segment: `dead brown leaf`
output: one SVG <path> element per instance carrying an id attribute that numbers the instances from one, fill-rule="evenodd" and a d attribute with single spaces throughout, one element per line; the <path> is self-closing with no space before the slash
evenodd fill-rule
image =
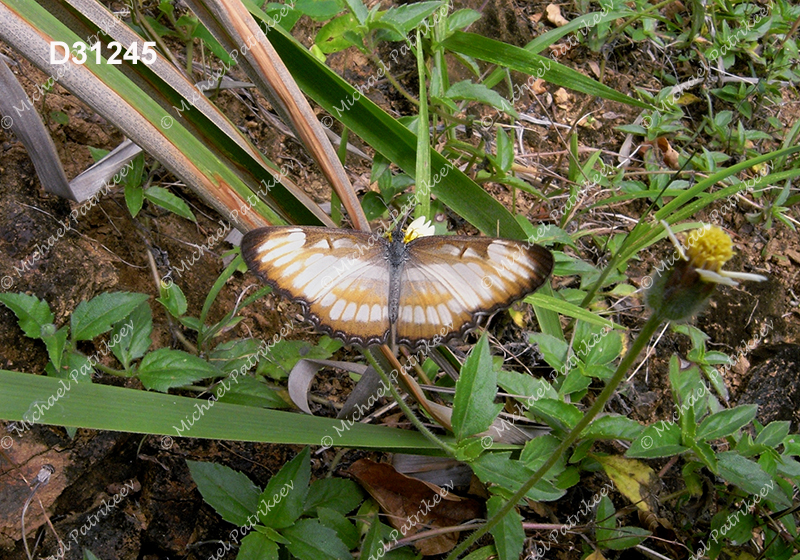
<path id="1" fill-rule="evenodd" d="M 379 504 L 388 517 L 389 523 L 405 537 L 433 528 L 451 527 L 480 516 L 483 508 L 480 503 L 475 500 L 454 495 L 449 489 L 406 476 L 398 472 L 389 463 L 377 463 L 368 459 L 360 459 L 349 468 L 349 472 Z M 459 533 L 453 532 L 426 538 L 414 543 L 421 554 L 426 555 L 442 554 L 451 550 L 457 543 Z"/>
<path id="2" fill-rule="evenodd" d="M 553 4 L 549 4 L 546 8 L 546 16 L 548 21 L 552 24 L 558 27 L 564 26 L 570 22 L 565 19 L 561 13 L 560 6 Z"/>

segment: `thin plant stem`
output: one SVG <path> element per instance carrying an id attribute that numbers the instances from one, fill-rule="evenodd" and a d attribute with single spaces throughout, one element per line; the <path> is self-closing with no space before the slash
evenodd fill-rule
<path id="1" fill-rule="evenodd" d="M 412 424 L 428 439 L 447 453 L 452 458 L 455 454 L 455 449 L 430 431 L 419 419 L 404 400 L 395 387 L 388 375 L 387 375 L 371 353 L 368 351 L 364 353 L 370 363 L 380 376 L 384 384 L 388 386 L 393 397 L 402 411 Z"/>
<path id="2" fill-rule="evenodd" d="M 582 432 L 603 409 L 616 390 L 628 371 L 633 365 L 637 357 L 646 347 L 650 339 L 663 320 L 660 314 L 654 312 L 645 324 L 637 337 L 632 344 L 630 350 L 621 361 L 615 373 L 588 411 L 552 454 L 548 460 L 516 491 L 506 503 L 484 526 L 474 532 L 460 545 L 449 554 L 446 560 L 455 560 L 480 538 L 498 524 L 543 477 L 569 449 Z"/>

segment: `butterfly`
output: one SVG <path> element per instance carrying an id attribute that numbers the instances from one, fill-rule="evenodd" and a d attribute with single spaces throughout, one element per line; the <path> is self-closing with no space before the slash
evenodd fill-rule
<path id="1" fill-rule="evenodd" d="M 247 266 L 280 294 L 301 304 L 306 316 L 318 329 L 347 343 L 364 347 L 375 344 L 401 344 L 414 349 L 433 340 L 439 342 L 461 336 L 478 325 L 480 320 L 537 290 L 547 279 L 553 268 L 553 254 L 541 246 L 503 239 L 456 236 L 419 236 L 419 221 L 415 220 L 404 233 L 399 224 L 388 240 L 379 234 L 332 228 L 301 226 L 264 227 L 247 232 L 241 241 L 242 254 Z"/>

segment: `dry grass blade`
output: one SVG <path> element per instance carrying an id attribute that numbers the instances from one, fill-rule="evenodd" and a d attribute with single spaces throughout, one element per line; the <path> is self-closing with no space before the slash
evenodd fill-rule
<path id="1" fill-rule="evenodd" d="M 16 110 L 16 117 L 11 117 L 15 111 L 14 104 L 21 101 L 23 107 L 32 107 L 33 104 L 4 60 L 0 59 L 0 112 L 3 116 L 3 126 L 7 127 L 6 121 L 10 121 L 10 127 L 27 149 L 42 184 L 46 191 L 71 200 L 80 200 L 72 190 L 63 169 L 54 144 L 39 115 L 35 110 Z"/>
<path id="2" fill-rule="evenodd" d="M 293 129 L 314 158 L 342 201 L 355 226 L 369 232 L 369 225 L 342 166 L 322 127 L 304 96 L 264 33 L 242 3 L 237 0 L 223 0 L 219 2 L 204 2 L 188 1 L 190 6 L 229 53 L 235 51 L 243 53 L 239 63 L 250 78 L 268 98 L 273 106 Z"/>

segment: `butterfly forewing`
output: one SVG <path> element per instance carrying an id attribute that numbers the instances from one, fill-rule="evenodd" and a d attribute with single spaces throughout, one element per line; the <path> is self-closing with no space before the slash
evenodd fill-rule
<path id="1" fill-rule="evenodd" d="M 242 254 L 248 266 L 281 294 L 302 304 L 308 317 L 318 328 L 348 343 L 363 345 L 387 343 L 389 329 L 388 307 L 389 267 L 385 257 L 386 243 L 381 237 L 361 232 L 325 228 L 288 226 L 263 228 L 249 232 L 242 238 Z"/>
<path id="2" fill-rule="evenodd" d="M 445 339 L 462 334 L 476 325 L 479 319 L 511 304 L 537 289 L 545 282 L 553 267 L 552 253 L 540 246 L 524 244 L 509 240 L 465 237 L 423 237 L 409 243 L 409 259 L 403 268 L 397 326 L 397 342 L 411 346 L 417 345 L 423 340 L 429 340 L 438 335 Z"/>

